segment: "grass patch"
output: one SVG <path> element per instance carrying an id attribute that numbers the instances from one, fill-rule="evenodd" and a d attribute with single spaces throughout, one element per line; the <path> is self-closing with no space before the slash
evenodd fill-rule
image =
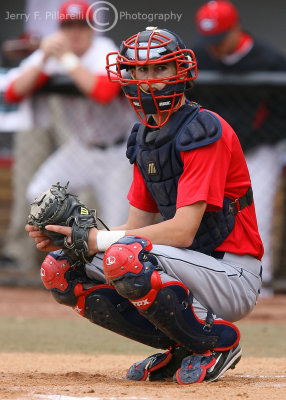
<path id="1" fill-rule="evenodd" d="M 245 355 L 249 356 L 262 357 L 285 357 L 286 353 L 286 344 L 285 337 L 286 327 L 286 323 L 278 323 L 272 322 L 268 323 L 262 322 L 243 322 L 237 323 L 241 333 L 241 340 L 240 342 L 243 349 Z"/>
<path id="2" fill-rule="evenodd" d="M 1 325 L 0 334 L 1 352 L 33 352 L 56 353 L 77 353 L 96 354 L 107 353 L 118 354 L 145 353 L 151 348 L 128 339 L 95 325 L 84 319 L 74 320 L 57 320 L 13 318 L 1 318 Z"/>
<path id="3" fill-rule="evenodd" d="M 130 354 L 134 353 L 143 354 L 150 354 L 157 351 L 149 347 L 115 334 L 107 330 L 97 326 L 84 319 L 74 320 L 64 320 L 13 318 L 1 318 L 0 340 L 2 352 L 22 352 L 65 353 L 98 354 L 106 353 L 119 354 Z M 286 324 L 270 324 L 251 322 L 244 322 L 238 324 L 241 334 L 241 344 L 245 355 L 261 357 L 283 357 L 286 353 L 286 344 L 283 332 L 286 332 Z"/>

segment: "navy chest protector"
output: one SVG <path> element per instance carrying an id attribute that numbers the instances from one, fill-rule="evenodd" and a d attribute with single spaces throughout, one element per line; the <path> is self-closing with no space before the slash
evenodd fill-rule
<path id="1" fill-rule="evenodd" d="M 136 162 L 152 197 L 155 201 L 161 214 L 165 220 L 171 219 L 175 215 L 176 207 L 178 181 L 183 171 L 183 164 L 179 152 L 191 150 L 216 142 L 222 136 L 222 128 L 219 120 L 211 113 L 205 110 L 201 111 L 199 105 L 187 104 L 180 108 L 162 128 L 154 133 L 150 133 L 149 128 L 139 123 L 134 126 L 127 144 L 127 156 L 132 164 Z M 235 222 L 235 216 L 230 211 L 231 200 L 225 197 L 222 210 L 211 212 L 205 212 L 198 230 L 190 249 L 210 255 L 226 238 L 233 229 Z"/>

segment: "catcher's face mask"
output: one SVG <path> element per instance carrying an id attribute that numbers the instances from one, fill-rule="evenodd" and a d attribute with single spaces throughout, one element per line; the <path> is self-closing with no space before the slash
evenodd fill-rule
<path id="1" fill-rule="evenodd" d="M 197 78 L 197 65 L 194 53 L 190 50 L 186 49 L 185 45 L 177 35 L 166 30 L 158 30 L 154 28 L 147 29 L 134 35 L 122 43 L 119 52 L 109 53 L 107 56 L 107 73 L 111 81 L 120 83 L 125 94 L 143 124 L 154 128 L 159 128 L 167 122 L 171 114 L 180 107 L 183 95 L 186 88 L 186 83 Z M 160 66 L 165 65 L 170 74 L 163 73 L 159 77 L 155 77 L 149 74 L 144 77 L 144 68 L 153 71 Z M 158 117 L 158 125 L 148 124 L 148 114 L 156 114 Z M 111 62 L 112 57 L 116 60 Z"/>

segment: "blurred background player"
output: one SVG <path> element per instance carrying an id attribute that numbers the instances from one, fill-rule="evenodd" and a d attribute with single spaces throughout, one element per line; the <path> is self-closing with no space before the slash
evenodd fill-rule
<path id="1" fill-rule="evenodd" d="M 247 102 L 247 107 L 230 101 L 220 103 L 213 98 L 213 104 L 208 105 L 224 116 L 235 130 L 240 140 L 246 157 L 256 201 L 256 209 L 259 229 L 264 246 L 265 252 L 263 258 L 263 283 L 265 287 L 270 286 L 273 274 L 272 234 L 274 201 L 278 186 L 279 179 L 282 169 L 279 160 L 283 154 L 286 123 L 284 114 L 279 116 L 275 105 L 268 98 L 258 102 Z M 243 73 L 261 71 L 286 71 L 286 57 L 265 41 L 254 37 L 242 28 L 238 11 L 230 1 L 210 1 L 206 3 L 197 10 L 195 17 L 197 32 L 197 39 L 192 46 L 197 58 L 199 72 L 205 70 L 218 71 L 222 73 Z M 268 290 L 264 290 L 265 295 Z"/>
<path id="2" fill-rule="evenodd" d="M 11 264 L 17 263 L 23 268 L 35 268 L 38 264 L 33 248 L 23 235 L 23 229 L 30 203 L 46 186 L 58 181 L 62 183 L 70 182 L 69 188 L 73 191 L 79 192 L 91 187 L 98 209 L 98 215 L 108 224 L 112 221 L 123 222 L 128 212 L 128 203 L 125 197 L 131 178 L 125 154 L 125 140 L 134 119 L 125 99 L 120 93 L 120 85 L 109 82 L 106 75 L 105 64 L 106 53 L 117 50 L 112 40 L 98 34 L 87 24 L 87 17 L 92 21 L 92 15 L 88 15 L 89 3 L 82 1 L 70 1 L 62 4 L 59 10 L 58 30 L 41 41 L 38 50 L 25 59 L 14 72 L 14 77 L 6 89 L 5 95 L 7 102 L 21 102 L 27 108 L 31 121 L 31 128 L 17 133 L 15 144 L 14 187 L 14 202 L 10 229 L 2 251 L 4 260 L 11 260 Z"/>

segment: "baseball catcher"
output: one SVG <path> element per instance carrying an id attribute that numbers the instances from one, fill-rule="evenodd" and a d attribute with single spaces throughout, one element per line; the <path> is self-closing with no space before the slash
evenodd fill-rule
<path id="1" fill-rule="evenodd" d="M 127 197 L 130 204 L 129 216 L 125 224 L 108 230 L 99 230 L 91 210 L 82 220 L 80 211 L 73 217 L 65 208 L 60 210 L 66 199 L 65 189 L 57 185 L 48 192 L 53 209 L 45 193 L 36 200 L 30 222 L 38 221 L 36 226 L 27 225 L 26 229 L 37 244 L 38 250 L 51 251 L 42 265 L 42 280 L 58 302 L 71 306 L 81 315 L 95 323 L 129 338 L 156 348 L 166 349 L 166 353 L 157 353 L 131 366 L 126 377 L 131 380 L 163 380 L 172 378 L 177 384 L 184 385 L 217 380 L 227 370 L 235 367 L 241 358 L 240 333 L 234 322 L 240 320 L 252 310 L 257 301 L 261 285 L 263 247 L 258 231 L 249 173 L 239 141 L 231 126 L 217 114 L 187 99 L 186 95 L 197 75 L 197 65 L 194 53 L 188 49 L 178 35 L 165 29 L 151 27 L 132 36 L 123 42 L 119 52 L 109 54 L 107 68 L 109 79 L 120 82 L 127 98 L 141 121 L 133 127 L 127 145 L 127 156 L 133 167 L 133 180 Z M 63 251 L 54 251 L 59 243 L 63 245 Z M 80 259 L 75 268 L 72 258 Z M 67 209 L 73 209 L 73 199 Z M 64 235 L 55 238 L 52 233 Z M 158 222 L 158 212 L 163 218 Z M 59 219 L 50 219 L 58 214 Z"/>

